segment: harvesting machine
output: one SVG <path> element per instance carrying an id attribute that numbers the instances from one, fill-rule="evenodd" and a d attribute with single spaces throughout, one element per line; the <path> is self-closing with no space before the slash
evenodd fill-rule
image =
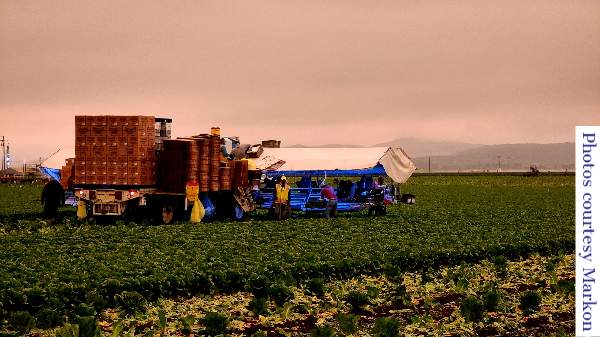
<path id="1" fill-rule="evenodd" d="M 74 166 L 75 192 L 78 198 L 86 204 L 87 214 L 95 216 L 126 216 L 150 218 L 160 223 L 169 223 L 188 214 L 196 200 L 200 200 L 207 212 L 213 212 L 221 217 L 243 218 L 246 213 L 254 210 L 254 203 L 250 193 L 247 168 L 242 161 L 229 161 L 227 166 L 221 167 L 220 159 L 221 137 L 218 129 L 211 130 L 211 134 L 204 134 L 181 138 L 171 139 L 170 129 L 172 120 L 150 116 L 76 116 L 76 142 Z"/>
<path id="2" fill-rule="evenodd" d="M 393 180 L 387 188 L 373 188 L 372 180 L 336 187 L 339 211 L 361 211 L 367 208 L 376 214 L 384 215 L 387 203 L 396 201 L 393 183 L 404 183 L 416 168 L 409 157 L 399 148 L 280 148 L 279 141 L 268 141 L 247 147 L 246 155 L 254 160 L 257 169 L 248 169 L 249 160 L 222 160 L 220 148 L 223 140 L 227 140 L 227 146 L 232 149 L 240 140 L 236 137 L 221 138 L 219 128 L 212 128 L 210 133 L 171 139 L 171 119 L 148 116 L 76 116 L 75 158 L 67 161 L 67 167 L 63 167 L 61 178 L 66 179 L 73 174 L 77 199 L 85 203 L 88 214 L 94 216 L 126 216 L 150 218 L 160 223 L 170 223 L 175 219 L 188 217 L 195 200 L 200 200 L 206 211 L 220 218 L 230 217 L 239 220 L 259 205 L 265 208 L 271 207 L 274 187 L 272 178 L 278 179 L 282 174 L 308 176 L 317 175 L 352 176 L 385 175 Z M 291 188 L 292 210 L 312 212 L 325 210 L 319 201 L 320 189 L 310 184 Z M 260 188 L 261 177 L 266 178 L 264 187 Z"/>

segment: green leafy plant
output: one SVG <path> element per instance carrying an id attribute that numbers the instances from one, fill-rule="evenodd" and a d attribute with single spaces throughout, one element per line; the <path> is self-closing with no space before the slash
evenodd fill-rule
<path id="1" fill-rule="evenodd" d="M 377 287 L 367 286 L 366 288 L 367 292 L 366 294 L 368 298 L 373 299 L 378 297 L 380 292 L 378 288 Z"/>
<path id="2" fill-rule="evenodd" d="M 424 284 L 429 283 L 427 282 L 431 282 L 435 279 L 427 272 L 429 271 L 423 271 L 421 275 L 421 283 Z"/>
<path id="3" fill-rule="evenodd" d="M 524 292 L 519 298 L 519 303 L 518 307 L 523 311 L 525 316 L 528 316 L 535 312 L 540 310 L 540 306 L 542 301 L 542 297 L 537 291 L 533 291 L 529 290 Z"/>
<path id="4" fill-rule="evenodd" d="M 79 325 L 79 329 L 80 337 L 98 337 L 101 335 L 101 331 L 100 326 L 94 316 L 88 316 L 84 317 L 76 317 L 72 323 Z"/>
<path id="5" fill-rule="evenodd" d="M 146 310 L 147 302 L 142 295 L 134 291 L 125 291 L 121 293 L 114 296 L 117 304 L 122 311 L 125 315 L 134 316 L 138 313 L 144 313 Z"/>
<path id="6" fill-rule="evenodd" d="M 483 302 L 484 308 L 488 311 L 495 311 L 499 303 L 501 297 L 499 293 L 494 289 L 493 289 L 484 294 L 482 298 L 483 298 Z"/>
<path id="7" fill-rule="evenodd" d="M 323 297 L 325 293 L 324 291 L 324 287 L 323 282 L 320 278 L 314 278 L 309 280 L 306 284 L 306 288 L 313 294 L 314 294 L 319 297 Z"/>
<path id="8" fill-rule="evenodd" d="M 332 327 L 326 326 L 324 327 L 320 327 L 316 329 L 311 330 L 310 335 L 312 337 L 334 337 L 335 335 L 335 331 Z"/>
<path id="9" fill-rule="evenodd" d="M 407 292 L 407 290 L 406 285 L 402 284 L 397 284 L 392 293 L 392 296 L 400 300 L 404 300 L 407 297 L 411 298 L 410 297 Z"/>
<path id="10" fill-rule="evenodd" d="M 94 308 L 84 303 L 81 303 L 78 305 L 73 306 L 73 310 L 72 310 L 75 316 L 95 316 L 97 312 L 96 312 Z"/>
<path id="11" fill-rule="evenodd" d="M 205 326 L 203 333 L 210 336 L 215 336 L 220 335 L 226 333 L 230 325 L 230 323 L 226 316 L 220 314 L 216 312 L 207 313 L 205 317 L 199 320 L 199 323 Z"/>
<path id="12" fill-rule="evenodd" d="M 359 316 L 357 315 L 340 312 L 335 317 L 336 321 L 340 327 L 341 331 L 346 335 L 355 335 L 358 331 L 358 324 Z"/>
<path id="13" fill-rule="evenodd" d="M 53 329 L 63 323 L 64 319 L 60 313 L 53 309 L 42 309 L 35 315 L 36 319 L 36 325 L 43 329 Z"/>
<path id="14" fill-rule="evenodd" d="M 457 280 L 455 290 L 458 293 L 463 293 L 467 291 L 469 286 L 469 281 L 463 278 Z"/>
<path id="15" fill-rule="evenodd" d="M 505 270 L 507 266 L 507 259 L 503 256 L 499 255 L 501 256 L 496 256 L 491 259 L 491 261 L 495 267 L 496 268 L 500 270 Z"/>
<path id="16" fill-rule="evenodd" d="M 7 311 L 3 310 L 3 302 L 1 302 L 5 300 L 4 297 L 3 291 L 0 291 L 0 329 L 2 329 L 5 316 L 6 316 L 6 312 Z"/>
<path id="17" fill-rule="evenodd" d="M 158 322 L 159 327 L 161 331 L 165 331 L 166 329 L 167 321 L 166 316 L 164 311 L 159 311 L 158 314 L 159 321 Z"/>
<path id="18" fill-rule="evenodd" d="M 573 281 L 568 280 L 564 280 L 560 279 L 556 284 L 552 284 L 551 283 L 550 288 L 553 293 L 557 293 L 562 294 L 567 296 L 571 294 L 574 294 L 575 290 L 575 286 L 573 282 Z"/>
<path id="19" fill-rule="evenodd" d="M 33 288 L 25 291 L 24 292 L 27 298 L 27 303 L 31 306 L 35 308 L 39 308 L 45 304 L 47 296 L 46 291 L 43 290 L 36 287 Z"/>
<path id="20" fill-rule="evenodd" d="M 262 330 L 258 330 L 257 332 L 250 336 L 253 337 L 267 337 L 267 334 L 263 331 Z"/>
<path id="21" fill-rule="evenodd" d="M 466 322 L 479 322 L 483 320 L 484 307 L 480 300 L 473 296 L 468 296 L 470 297 L 463 298 L 460 303 L 460 312 L 465 318 Z"/>
<path id="22" fill-rule="evenodd" d="M 254 297 L 249 303 L 249 307 L 248 308 L 255 316 L 259 316 L 260 315 L 265 316 L 269 314 L 267 300 L 266 298 L 258 298 Z"/>
<path id="23" fill-rule="evenodd" d="M 120 335 L 124 329 L 125 327 L 125 323 L 123 319 L 119 319 L 118 321 L 114 322 L 112 326 L 112 330 L 111 337 L 116 337 Z"/>
<path id="24" fill-rule="evenodd" d="M 286 286 L 278 284 L 274 284 L 276 285 L 271 286 L 270 292 L 270 296 L 273 301 L 275 301 L 278 306 L 281 306 L 292 299 L 294 299 L 295 294 L 286 287 Z"/>
<path id="25" fill-rule="evenodd" d="M 400 322 L 393 316 L 385 318 L 376 318 L 374 326 L 372 333 L 380 337 L 395 337 L 399 335 L 400 327 Z"/>
<path id="26" fill-rule="evenodd" d="M 96 313 L 97 314 L 101 313 L 104 309 L 107 306 L 108 302 L 97 290 L 95 290 L 87 293 L 86 293 L 85 297 L 86 303 L 87 305 L 92 307 Z"/>
<path id="27" fill-rule="evenodd" d="M 267 277 L 263 275 L 252 274 L 248 280 L 246 288 L 250 292 L 256 297 L 261 298 L 268 298 L 270 290 L 271 283 Z"/>
<path id="28" fill-rule="evenodd" d="M 65 305 L 65 303 L 57 298 L 52 297 L 48 299 L 46 305 L 47 308 L 50 309 L 54 310 L 61 314 L 64 313 Z"/>
<path id="29" fill-rule="evenodd" d="M 10 316 L 8 322 L 11 327 L 21 335 L 27 334 L 31 329 L 35 327 L 35 317 L 31 316 L 28 311 L 20 311 L 16 312 L 12 312 Z"/>
<path id="30" fill-rule="evenodd" d="M 79 326 L 76 324 L 65 323 L 62 327 L 58 328 L 56 332 L 56 337 L 79 337 Z"/>
<path id="31" fill-rule="evenodd" d="M 190 314 L 184 318 L 180 318 L 179 320 L 182 327 L 181 332 L 186 335 L 189 335 L 193 333 L 192 328 L 196 320 L 196 318 L 194 315 Z"/>
<path id="32" fill-rule="evenodd" d="M 370 304 L 370 302 L 369 297 L 365 294 L 358 291 L 351 291 L 346 298 L 346 301 L 350 304 L 351 304 L 353 308 L 358 308 L 363 307 L 369 304 Z"/>

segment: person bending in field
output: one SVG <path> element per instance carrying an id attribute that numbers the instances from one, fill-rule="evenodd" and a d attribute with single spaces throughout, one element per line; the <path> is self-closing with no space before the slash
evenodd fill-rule
<path id="1" fill-rule="evenodd" d="M 332 217 L 329 215 L 336 216 L 337 214 L 337 197 L 333 188 L 327 184 L 324 180 L 320 185 L 322 189 L 320 196 L 320 200 L 326 199 L 327 201 L 325 212 L 326 219 L 330 219 Z"/>
<path id="2" fill-rule="evenodd" d="M 50 224 L 56 223 L 57 214 L 57 210 L 59 206 L 65 203 L 65 194 L 63 188 L 58 181 L 53 179 L 47 182 L 42 192 L 41 199 L 41 203 L 44 207 L 44 218 L 50 220 Z"/>

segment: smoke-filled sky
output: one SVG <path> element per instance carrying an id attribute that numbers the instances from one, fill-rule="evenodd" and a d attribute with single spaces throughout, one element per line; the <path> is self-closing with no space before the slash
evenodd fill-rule
<path id="1" fill-rule="evenodd" d="M 368 146 L 402 137 L 410 137 L 484 144 L 573 142 L 576 125 L 600 125 L 600 1 L 352 1 L 157 1 L 135 0 L 99 1 L 0 1 L 0 136 L 7 138 L 13 163 L 46 158 L 60 148 L 74 148 L 74 115 L 149 115 L 172 118 L 173 137 L 209 133 L 212 126 L 220 126 L 222 136 L 239 136 L 244 143 L 256 143 L 268 139 L 281 140 L 284 147 L 295 144 L 316 145 L 336 143 Z"/>

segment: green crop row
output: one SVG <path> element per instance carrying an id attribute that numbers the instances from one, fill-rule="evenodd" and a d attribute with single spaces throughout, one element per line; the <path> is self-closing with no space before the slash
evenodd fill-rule
<path id="1" fill-rule="evenodd" d="M 415 194 L 417 202 L 413 205 L 398 204 L 390 206 L 386 217 L 369 217 L 364 213 L 347 215 L 328 221 L 321 217 L 300 217 L 281 222 L 263 220 L 263 213 L 252 215 L 244 222 L 178 223 L 166 227 L 122 222 L 114 226 L 100 226 L 91 221 L 78 221 L 72 211 L 64 211 L 59 225 L 50 227 L 34 215 L 19 219 L 9 213 L 0 218 L 0 314 L 7 320 L 11 313 L 26 312 L 37 317 L 52 315 L 85 316 L 98 311 L 98 306 L 115 306 L 120 293 L 135 291 L 147 299 L 214 293 L 228 293 L 246 289 L 249 279 L 262 276 L 274 283 L 296 285 L 313 278 L 328 280 L 347 279 L 359 275 L 395 275 L 403 271 L 436 269 L 441 266 L 475 262 L 501 255 L 514 261 L 536 252 L 543 255 L 554 254 L 561 249 L 574 250 L 574 177 L 545 177 L 533 184 L 521 177 L 466 177 L 453 177 L 446 180 L 436 177 L 413 177 L 403 187 L 403 193 Z"/>

